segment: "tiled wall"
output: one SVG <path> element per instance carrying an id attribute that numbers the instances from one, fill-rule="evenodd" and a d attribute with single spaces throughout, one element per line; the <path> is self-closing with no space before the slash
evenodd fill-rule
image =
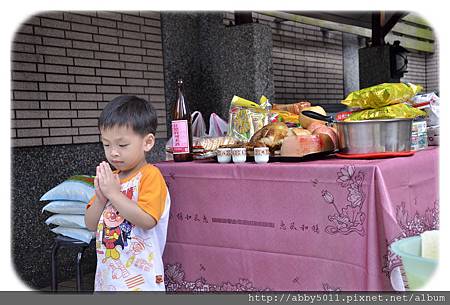
<path id="1" fill-rule="evenodd" d="M 328 105 L 337 103 L 345 97 L 344 79 L 343 38 L 342 33 L 333 31 L 325 33 L 318 27 L 302 24 L 290 21 L 275 22 L 275 18 L 257 13 L 253 13 L 253 18 L 258 22 L 269 25 L 272 29 L 273 45 L 273 63 L 275 102 L 288 103 L 304 99 L 309 100 L 316 104 Z M 424 92 L 439 90 L 439 57 L 438 46 L 434 54 L 413 51 L 408 54 L 408 72 L 401 81 L 423 85 Z M 228 24 L 235 19 L 233 13 L 227 12 L 224 16 L 224 23 Z"/>
<path id="2" fill-rule="evenodd" d="M 426 92 L 439 91 L 439 51 L 436 46 L 435 53 L 428 53 L 414 52 L 408 53 L 408 71 L 402 79 L 401 78 L 402 82 L 409 82 L 421 85 L 423 88 L 422 93 Z"/>
<path id="3" fill-rule="evenodd" d="M 280 103 L 288 103 L 303 99 L 312 101 L 317 104 L 334 104 L 338 100 L 342 98 L 344 90 L 342 33 L 336 32 L 330 32 L 326 34 L 318 27 L 301 24 L 290 21 L 286 21 L 278 23 L 274 22 L 272 17 L 256 14 L 260 23 L 267 24 L 272 28 L 273 47 L 272 51 L 275 95 L 275 100 Z"/>
<path id="4" fill-rule="evenodd" d="M 435 91 L 439 91 L 439 43 L 437 42 L 435 46 L 435 53 L 433 54 L 428 54 L 426 57 L 427 87 L 426 85 L 427 92 Z"/>
<path id="5" fill-rule="evenodd" d="M 30 17 L 19 27 L 12 43 L 12 144 L 16 147 L 67 144 L 90 143 L 99 141 L 97 122 L 98 115 L 108 101 L 121 94 L 137 95 L 153 102 L 158 112 L 158 127 L 157 138 L 167 138 L 160 16 L 159 12 L 49 12 Z"/>
<path id="6" fill-rule="evenodd" d="M 272 52 L 275 99 L 276 103 L 289 103 L 304 99 L 309 100 L 316 104 L 335 104 L 339 100 L 343 98 L 344 92 L 343 59 L 342 32 L 331 32 L 325 33 L 318 27 L 298 23 L 290 21 L 274 22 L 275 18 L 257 13 L 253 13 L 253 19 L 260 23 L 269 25 L 272 30 L 273 48 Z M 234 15 L 230 13 L 224 13 L 224 23 L 228 24 L 234 20 Z"/>
<path id="7" fill-rule="evenodd" d="M 416 52 L 412 52 L 407 54 L 408 63 L 407 70 L 408 71 L 401 80 L 404 82 L 411 82 L 411 83 L 423 86 L 424 90 L 426 89 L 427 80 L 426 65 L 426 55 L 423 53 Z"/>

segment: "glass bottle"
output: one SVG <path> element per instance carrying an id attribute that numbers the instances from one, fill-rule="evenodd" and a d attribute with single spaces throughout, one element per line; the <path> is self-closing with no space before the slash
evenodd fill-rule
<path id="1" fill-rule="evenodd" d="M 183 82 L 180 78 L 177 82 L 177 100 L 173 108 L 172 113 L 172 120 L 171 124 L 172 130 L 172 144 L 173 158 L 175 162 L 193 161 L 192 148 L 192 128 L 191 113 L 189 109 L 183 93 Z"/>

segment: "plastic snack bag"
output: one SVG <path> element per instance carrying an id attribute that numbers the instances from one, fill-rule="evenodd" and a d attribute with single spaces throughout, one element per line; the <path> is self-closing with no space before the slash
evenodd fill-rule
<path id="1" fill-rule="evenodd" d="M 374 109 L 367 109 L 355 112 L 349 115 L 344 121 L 357 121 L 361 120 L 384 119 L 412 118 L 426 115 L 426 112 L 403 103 L 397 104 Z"/>
<path id="2" fill-rule="evenodd" d="M 417 95 L 411 99 L 411 103 L 413 106 L 426 112 L 428 117 L 426 118 L 428 126 L 435 126 L 439 125 L 440 110 L 440 99 L 434 92 L 425 94 Z"/>
<path id="3" fill-rule="evenodd" d="M 268 100 L 265 96 L 262 96 L 259 104 L 242 98 L 237 96 L 234 96 L 231 102 L 230 107 L 229 114 L 228 135 L 242 142 L 248 142 L 255 132 L 268 124 L 269 118 L 269 110 L 271 106 Z"/>
<path id="4" fill-rule="evenodd" d="M 399 83 L 385 83 L 352 92 L 341 103 L 349 107 L 366 109 L 371 108 L 380 108 L 385 106 L 392 105 L 408 101 L 410 99 L 423 89 L 421 86 L 408 83 L 409 84 Z"/>

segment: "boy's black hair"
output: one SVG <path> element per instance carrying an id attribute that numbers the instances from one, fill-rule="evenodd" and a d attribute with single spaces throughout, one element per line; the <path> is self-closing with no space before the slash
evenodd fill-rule
<path id="1" fill-rule="evenodd" d="M 101 113 L 99 119 L 99 129 L 106 129 L 118 126 L 127 126 L 133 129 L 133 131 L 143 136 L 144 136 L 150 133 L 155 134 L 157 127 L 157 115 L 155 110 L 151 103 L 140 97 L 123 95 L 115 98 L 107 104 Z"/>

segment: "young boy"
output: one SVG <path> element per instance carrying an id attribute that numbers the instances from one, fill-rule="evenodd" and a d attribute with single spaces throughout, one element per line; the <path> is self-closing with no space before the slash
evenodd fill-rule
<path id="1" fill-rule="evenodd" d="M 107 162 L 101 162 L 97 167 L 94 181 L 95 195 L 89 203 L 85 216 L 86 227 L 96 232 L 97 268 L 95 278 L 95 291 L 102 291 L 165 290 L 164 281 L 164 270 L 162 255 L 165 246 L 170 204 L 170 199 L 164 179 L 157 168 L 147 163 L 145 156 L 154 146 L 157 123 L 156 112 L 150 103 L 143 99 L 133 96 L 119 96 L 106 105 L 99 118 L 99 127 L 106 158 L 115 168 L 114 173 Z"/>

